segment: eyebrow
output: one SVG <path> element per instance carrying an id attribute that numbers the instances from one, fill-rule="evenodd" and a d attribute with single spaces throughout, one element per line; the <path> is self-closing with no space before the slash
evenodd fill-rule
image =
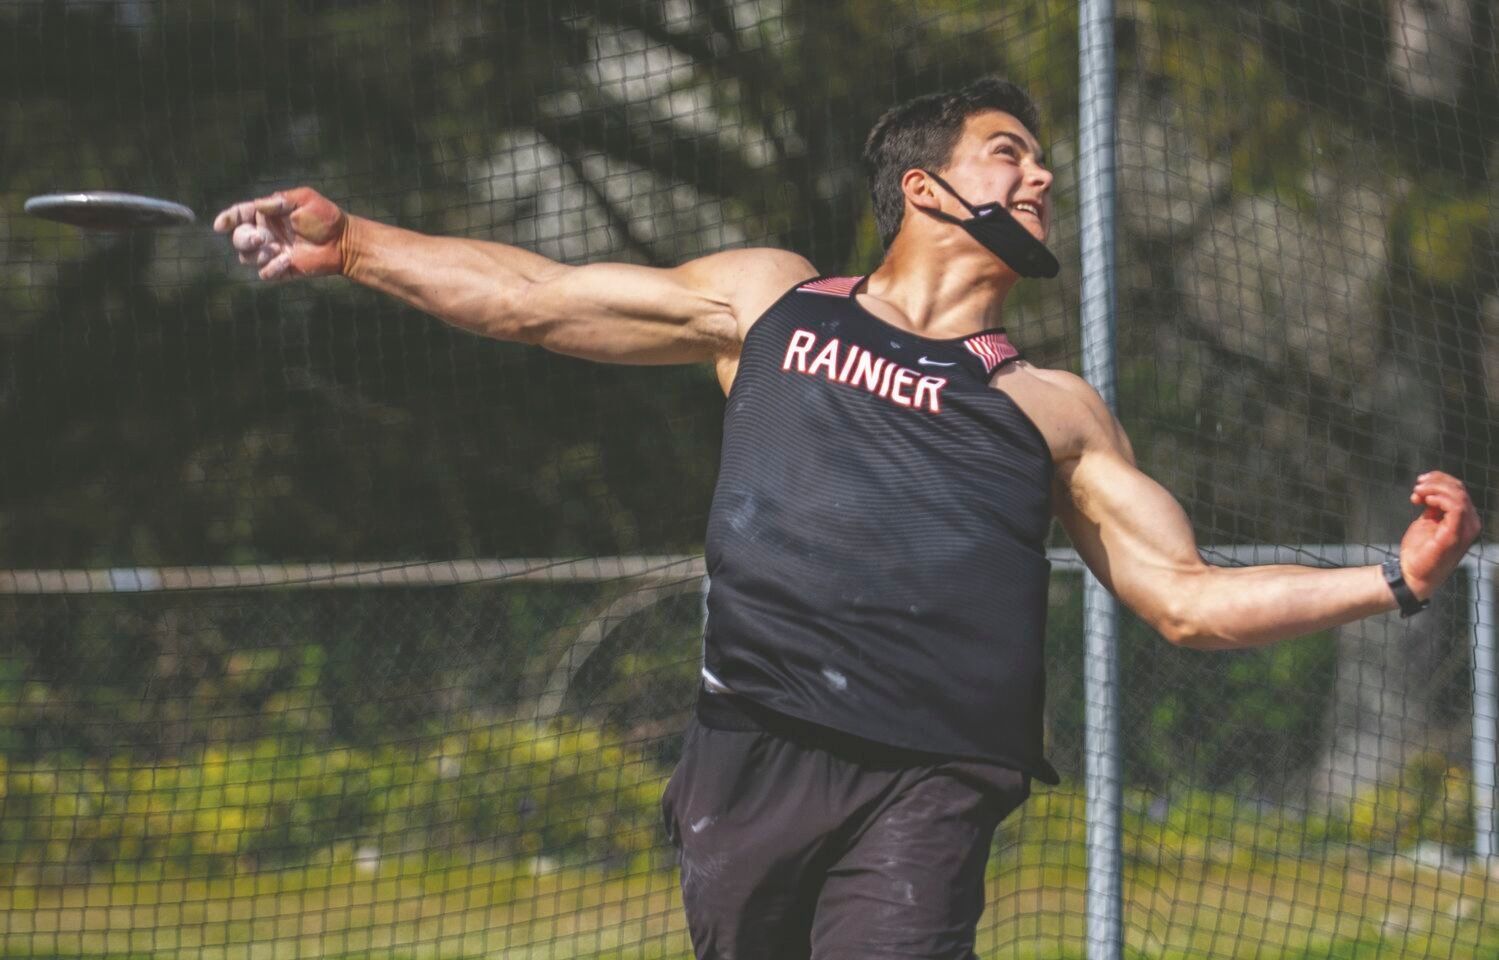
<path id="1" fill-rule="evenodd" d="M 1008 130 L 996 130 L 985 138 L 985 144 L 997 138 L 1005 138 L 1014 142 L 1024 151 L 1031 152 L 1030 146 L 1022 137 Z M 1045 164 L 1045 155 L 1043 150 L 1037 148 L 1033 153 L 1037 163 Z"/>

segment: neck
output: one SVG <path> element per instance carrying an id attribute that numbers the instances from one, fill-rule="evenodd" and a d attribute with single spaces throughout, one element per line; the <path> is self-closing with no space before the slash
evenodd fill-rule
<path id="1" fill-rule="evenodd" d="M 1003 325 L 1003 304 L 1019 277 L 987 251 L 959 231 L 932 232 L 924 237 L 911 237 L 903 230 L 891 245 L 883 262 L 869 277 L 861 294 L 878 302 L 864 305 L 886 307 L 884 319 L 921 335 L 941 339 L 959 337 Z"/>

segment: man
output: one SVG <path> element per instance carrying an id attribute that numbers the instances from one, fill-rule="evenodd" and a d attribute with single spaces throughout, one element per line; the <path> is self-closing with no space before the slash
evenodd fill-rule
<path id="1" fill-rule="evenodd" d="M 699 712 L 664 800 L 669 833 L 681 852 L 683 894 L 694 946 L 700 958 L 969 958 L 982 905 L 984 866 L 995 826 L 1028 796 L 1030 778 L 1057 779 L 1042 754 L 1043 642 L 1047 576 L 1044 541 L 1054 514 L 1098 578 L 1172 643 L 1204 649 L 1248 648 L 1398 608 L 1413 613 L 1452 572 L 1480 526 L 1463 484 L 1438 471 L 1417 478 L 1410 499 L 1424 510 L 1405 534 L 1398 563 L 1381 568 L 1209 567 L 1199 559 L 1188 519 L 1169 493 L 1136 469 L 1127 438 L 1096 392 L 1078 377 L 1024 363 L 1000 327 L 1005 299 L 1022 276 L 1056 272 L 1046 248 L 1052 180 L 1036 138 L 1036 108 L 1017 86 L 988 79 L 893 108 L 872 130 L 865 152 L 886 258 L 865 278 L 824 278 L 801 256 L 768 248 L 727 251 L 667 269 L 605 264 L 569 267 L 500 243 L 427 237 L 347 215 L 307 187 L 233 206 L 214 221 L 264 279 L 341 273 L 470 331 L 591 359 L 628 363 L 713 362 L 727 399 L 722 463 L 705 542 L 712 587 Z"/>

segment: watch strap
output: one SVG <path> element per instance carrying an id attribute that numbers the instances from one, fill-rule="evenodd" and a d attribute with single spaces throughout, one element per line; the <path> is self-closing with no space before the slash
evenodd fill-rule
<path id="1" fill-rule="evenodd" d="M 1383 576 L 1398 604 L 1402 618 L 1408 618 L 1427 609 L 1431 601 L 1419 599 L 1405 582 L 1399 559 L 1392 557 L 1384 561 L 1381 566 Z"/>

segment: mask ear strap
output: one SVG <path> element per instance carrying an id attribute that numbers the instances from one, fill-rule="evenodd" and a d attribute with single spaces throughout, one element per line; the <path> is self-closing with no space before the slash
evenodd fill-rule
<path id="1" fill-rule="evenodd" d="M 947 181 L 937 174 L 924 168 L 918 168 L 925 174 L 933 179 L 956 199 L 975 217 L 979 216 L 978 210 L 958 193 Z M 961 223 L 962 221 L 951 215 L 939 210 L 929 211 L 940 218 L 953 223 Z"/>

